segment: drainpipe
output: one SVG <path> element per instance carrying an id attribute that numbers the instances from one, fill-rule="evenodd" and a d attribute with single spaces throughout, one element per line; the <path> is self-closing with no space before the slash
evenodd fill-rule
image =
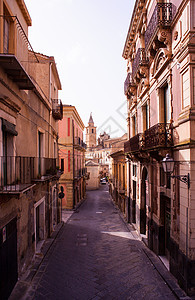
<path id="1" fill-rule="evenodd" d="M 75 168 L 75 164 L 74 149 L 74 120 L 72 120 L 72 140 L 73 144 L 72 148 L 73 154 L 73 208 L 75 208 L 75 183 L 74 176 Z"/>
<path id="2" fill-rule="evenodd" d="M 48 157 L 50 157 L 50 133 L 51 123 L 52 109 L 49 114 L 49 123 L 48 128 L 49 126 L 48 131 Z M 50 60 L 49 67 L 49 104 L 50 102 L 52 107 L 51 98 L 51 71 L 52 63 Z"/>

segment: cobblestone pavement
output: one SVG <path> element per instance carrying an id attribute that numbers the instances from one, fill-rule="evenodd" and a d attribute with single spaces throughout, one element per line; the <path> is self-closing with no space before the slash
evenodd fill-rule
<path id="1" fill-rule="evenodd" d="M 130 232 L 110 199 L 107 186 L 103 186 L 97 191 L 92 191 L 88 192 L 87 199 L 61 229 L 55 241 L 46 255 L 22 299 L 35 299 L 40 300 L 45 299 L 49 300 L 74 299 L 84 300 L 93 299 L 123 299 L 138 300 L 142 299 L 167 300 L 177 299 L 163 279 L 159 274 L 144 250 L 146 247 L 138 238 L 134 231 Z M 185 297 L 181 299 L 190 299 Z"/>

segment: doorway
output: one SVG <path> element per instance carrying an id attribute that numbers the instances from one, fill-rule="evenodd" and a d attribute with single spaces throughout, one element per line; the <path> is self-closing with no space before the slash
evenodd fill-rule
<path id="1" fill-rule="evenodd" d="M 164 234 L 162 238 L 163 238 L 162 243 L 163 247 L 162 252 L 162 254 L 166 256 L 169 261 L 170 253 L 170 237 L 171 219 L 171 200 L 169 197 L 162 195 L 161 196 L 161 220 L 163 224 L 164 230 L 163 229 Z"/>
<path id="2" fill-rule="evenodd" d="M 15 218 L 12 220 L 0 230 L 0 299 L 7 299 L 11 293 L 18 279 L 17 264 L 17 218 Z"/>
<path id="3" fill-rule="evenodd" d="M 132 207 L 132 223 L 136 223 L 136 188 L 137 184 L 136 186 L 136 182 L 137 181 L 133 180 L 133 192 Z"/>
<path id="4" fill-rule="evenodd" d="M 34 212 L 35 236 L 35 250 L 37 251 L 40 247 L 41 246 L 43 241 L 45 237 L 45 197 L 44 197 L 36 203 L 34 207 Z"/>
<path id="5" fill-rule="evenodd" d="M 140 233 L 145 235 L 146 233 L 146 219 L 147 221 L 146 212 L 146 200 L 148 196 L 148 173 L 146 168 L 144 166 L 142 173 L 141 191 L 141 195 L 140 212 Z"/>

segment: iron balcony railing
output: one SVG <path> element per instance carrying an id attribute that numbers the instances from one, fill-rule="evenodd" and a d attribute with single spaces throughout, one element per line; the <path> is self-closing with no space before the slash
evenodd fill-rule
<path id="1" fill-rule="evenodd" d="M 27 157 L 16 156 L 0 156 L 0 192 L 9 192 L 20 191 L 30 184 L 35 180 L 42 179 L 46 176 L 55 175 L 56 173 L 56 159 L 52 158 Z"/>
<path id="2" fill-rule="evenodd" d="M 86 175 L 87 171 L 87 168 L 82 168 L 82 174 L 83 176 Z"/>
<path id="3" fill-rule="evenodd" d="M 87 173 L 87 168 L 82 168 L 75 170 L 74 175 L 75 178 L 79 178 L 86 175 Z"/>
<path id="4" fill-rule="evenodd" d="M 132 64 L 132 75 L 133 79 L 135 75 L 136 74 L 138 69 L 140 65 L 147 65 L 148 63 L 148 58 L 147 60 L 146 55 L 145 48 L 139 48 L 137 51 L 135 58 Z"/>
<path id="5" fill-rule="evenodd" d="M 130 85 L 133 84 L 132 75 L 133 74 L 129 72 L 127 75 L 126 79 L 124 83 L 124 94 L 126 95 L 128 91 Z"/>
<path id="6" fill-rule="evenodd" d="M 157 3 L 153 13 L 146 30 L 145 35 L 145 47 L 147 50 L 150 43 L 156 33 L 156 28 L 157 30 L 158 26 L 166 27 L 170 26 L 176 11 L 176 7 L 171 3 Z"/>
<path id="7" fill-rule="evenodd" d="M 170 147 L 172 144 L 172 133 L 171 124 L 169 124 L 159 123 L 155 125 L 144 131 L 144 142 L 143 149 L 145 150 L 163 147 Z"/>
<path id="8" fill-rule="evenodd" d="M 158 148 L 162 148 L 171 147 L 173 143 L 172 136 L 172 131 L 171 124 L 158 123 L 148 129 L 143 132 L 145 133 L 140 133 L 136 135 L 124 143 L 124 152 L 127 153 L 131 153 L 148 150 L 152 150 Z"/>
<path id="9" fill-rule="evenodd" d="M 25 50 L 29 50 L 33 53 L 35 58 L 37 62 L 39 62 L 38 58 L 35 52 L 34 51 L 25 31 L 22 26 L 17 16 L 4 15 L 0 15 L 0 19 L 3 19 L 4 24 L 6 21 L 8 29 L 8 33 L 13 39 L 12 43 L 10 43 L 10 42 L 6 44 L 4 40 L 3 54 L 15 54 L 11 48 L 10 49 L 10 45 L 13 45 L 14 41 L 20 41 L 20 46 L 22 47 L 23 51 L 22 51 L 19 49 L 14 50 L 17 52 L 17 56 L 21 62 L 23 62 L 23 58 L 19 56 L 24 54 L 20 52 L 22 52 Z"/>
<path id="10" fill-rule="evenodd" d="M 74 143 L 75 147 L 79 147 L 80 149 L 80 147 L 86 149 L 87 146 L 80 137 L 75 137 L 74 139 Z"/>
<path id="11" fill-rule="evenodd" d="M 52 99 L 52 114 L 54 118 L 54 119 L 58 120 L 62 120 L 63 116 L 63 107 L 62 103 L 60 99 Z"/>
<path id="12" fill-rule="evenodd" d="M 141 150 L 141 142 L 142 134 L 137 134 L 126 142 L 124 144 L 124 151 L 125 153 L 136 152 Z"/>

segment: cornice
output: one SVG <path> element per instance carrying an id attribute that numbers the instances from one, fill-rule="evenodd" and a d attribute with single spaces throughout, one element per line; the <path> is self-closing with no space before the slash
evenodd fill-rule
<path id="1" fill-rule="evenodd" d="M 19 106 L 10 99 L 10 98 L 3 95 L 0 95 L 0 102 L 4 104 L 6 106 L 10 108 L 10 109 L 16 113 L 18 113 L 21 109 L 21 107 Z"/>
<path id="2" fill-rule="evenodd" d="M 26 6 L 24 0 L 17 0 L 18 6 L 19 6 L 26 21 L 28 26 L 32 26 L 32 21 L 30 15 Z"/>
<path id="3" fill-rule="evenodd" d="M 63 105 L 63 116 L 67 115 L 68 114 L 74 118 L 74 119 L 80 127 L 82 130 L 82 132 L 85 128 L 85 126 L 80 116 L 77 111 L 76 107 L 75 106 L 67 105 Z"/>
<path id="4" fill-rule="evenodd" d="M 136 31 L 137 24 L 139 20 L 141 15 L 139 10 L 142 9 L 145 2 L 145 0 L 136 0 L 134 8 L 132 15 L 130 24 L 126 39 L 124 48 L 123 52 L 122 57 L 126 59 L 128 58 L 128 54 L 134 37 L 136 35 L 137 29 Z"/>

